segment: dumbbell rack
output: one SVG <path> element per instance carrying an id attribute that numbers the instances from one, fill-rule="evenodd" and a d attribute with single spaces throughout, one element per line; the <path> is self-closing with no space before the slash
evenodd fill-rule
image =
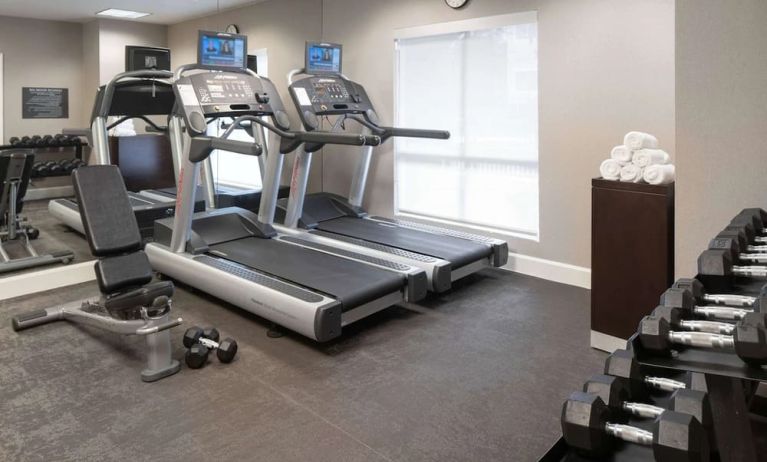
<path id="1" fill-rule="evenodd" d="M 752 421 L 749 417 L 744 379 L 749 380 L 745 377 L 736 375 L 722 374 L 712 369 L 707 372 L 700 370 L 706 368 L 700 367 L 695 370 L 704 373 L 713 417 L 714 431 L 719 454 L 711 459 L 723 462 L 757 462 L 767 457 L 767 418 L 762 422 Z M 608 457 L 600 460 L 606 460 L 618 462 L 654 461 L 652 448 L 635 444 L 617 442 L 615 451 Z M 538 462 L 587 462 L 596 460 L 578 454 L 569 447 L 561 437 Z M 654 361 L 648 361 L 637 354 L 642 373 L 649 376 L 660 376 L 680 380 L 689 368 L 680 366 L 657 365 Z M 643 402 L 665 408 L 669 407 L 671 393 L 651 392 Z M 631 417 L 626 424 L 652 432 L 653 419 L 640 419 Z M 628 345 L 637 352 L 638 341 L 633 336 Z M 753 438 L 757 431 L 763 433 L 763 438 Z"/>
<path id="2" fill-rule="evenodd" d="M 36 200 L 59 197 L 66 197 L 74 194 L 71 184 L 69 173 L 68 175 L 41 177 L 33 178 L 27 191 L 25 200 L 29 201 Z M 74 159 L 83 160 L 85 156 L 85 150 L 87 147 L 87 143 L 83 141 L 82 143 L 68 146 L 36 147 L 22 147 L 10 145 L 0 145 L 0 149 L 20 149 L 33 150 L 36 162 L 55 161 L 70 159 Z"/>

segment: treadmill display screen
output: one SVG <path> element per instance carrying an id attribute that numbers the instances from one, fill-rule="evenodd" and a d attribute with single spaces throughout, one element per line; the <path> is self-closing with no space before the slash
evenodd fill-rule
<path id="1" fill-rule="evenodd" d="M 338 44 L 326 43 L 318 43 L 308 42 L 306 46 L 305 67 L 305 71 L 309 74 L 340 74 L 342 66 L 342 46 Z"/>
<path id="2" fill-rule="evenodd" d="M 236 68 L 245 69 L 247 66 L 247 38 L 243 35 L 239 35 L 215 32 L 203 31 L 199 31 L 198 50 L 198 64 L 208 67 L 223 68 Z"/>

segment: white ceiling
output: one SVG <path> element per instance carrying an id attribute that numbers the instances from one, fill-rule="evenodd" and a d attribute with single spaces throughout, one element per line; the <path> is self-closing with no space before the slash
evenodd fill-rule
<path id="1" fill-rule="evenodd" d="M 258 3 L 267 0 L 0 0 L 0 15 L 18 17 L 77 22 L 87 22 L 97 18 L 94 13 L 109 8 L 114 8 L 150 13 L 152 14 L 134 21 L 159 24 L 172 24 L 195 18 L 209 15 L 215 13 L 218 9 L 222 11 L 254 3 Z"/>

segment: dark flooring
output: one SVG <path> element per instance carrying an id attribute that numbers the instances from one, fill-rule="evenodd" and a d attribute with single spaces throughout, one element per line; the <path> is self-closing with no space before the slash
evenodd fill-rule
<path id="1" fill-rule="evenodd" d="M 64 225 L 48 213 L 48 200 L 42 200 L 25 202 L 21 215 L 28 219 L 28 224 L 40 230 L 40 235 L 36 240 L 32 240 L 31 244 L 38 254 L 43 254 L 58 250 L 70 250 L 75 254 L 74 263 L 80 263 L 93 259 L 86 239 L 77 232 Z M 11 257 L 16 258 L 25 257 L 29 255 L 19 241 L 6 243 L 5 247 Z M 61 264 L 56 264 L 8 273 L 0 273 L 0 278 L 51 268 Z"/>
<path id="2" fill-rule="evenodd" d="M 183 358 L 181 339 L 184 328 L 194 325 L 213 325 L 239 341 L 238 359 L 226 366 L 214 359 L 203 370 L 182 369 L 179 374 L 149 385 L 139 380 L 143 352 L 141 338 L 111 336 L 95 329 L 62 323 L 43 326 L 16 334 L 10 329 L 11 315 L 95 294 L 95 285 L 90 283 L 0 303 L 0 460 L 5 461 L 371 461 L 535 461 L 561 436 L 559 421 L 562 401 L 590 375 L 601 370 L 605 355 L 589 348 L 589 291 L 500 270 L 485 270 L 460 282 L 452 292 L 428 300 L 415 310 L 394 307 L 349 327 L 340 340 L 322 346 L 290 333 L 278 339 L 268 337 L 269 322 L 190 290 L 178 289 L 173 309 L 186 323 L 173 331 L 176 358 Z"/>

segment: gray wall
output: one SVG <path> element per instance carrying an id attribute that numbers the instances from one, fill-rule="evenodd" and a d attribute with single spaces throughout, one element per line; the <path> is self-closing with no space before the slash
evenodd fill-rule
<path id="1" fill-rule="evenodd" d="M 196 62 L 196 47 L 198 30 L 224 30 L 229 23 L 236 23 L 240 28 L 241 33 L 248 36 L 248 49 L 252 50 L 266 48 L 268 57 L 269 76 L 276 84 L 285 103 L 290 104 L 290 98 L 287 91 L 286 76 L 289 71 L 302 65 L 305 41 L 320 38 L 322 29 L 322 0 L 274 0 L 206 17 L 169 26 L 168 31 L 168 44 L 171 49 L 174 66 Z M 310 190 L 317 191 L 321 189 L 321 165 L 317 162 L 310 178 Z M 292 165 L 289 158 L 284 168 L 283 183 L 288 181 Z M 298 128 L 298 119 L 294 111 L 290 111 L 293 126 Z"/>
<path id="2" fill-rule="evenodd" d="M 745 207 L 767 207 L 767 149 L 764 142 L 767 131 L 767 48 L 767 3 L 762 0 L 741 0 L 737 2 L 723 2 L 711 0 L 678 0 L 676 18 L 677 91 L 676 95 L 678 180 L 677 185 L 676 272 L 680 277 L 695 274 L 696 257 L 716 232 L 720 231 L 736 212 Z"/>
<path id="3" fill-rule="evenodd" d="M 82 125 L 84 127 L 88 125 L 90 115 L 93 105 L 96 93 L 100 84 L 99 59 L 100 58 L 99 41 L 99 21 L 95 20 L 82 25 L 83 31 L 83 40 L 82 44 L 83 54 L 83 89 L 84 107 Z"/>
<path id="4" fill-rule="evenodd" d="M 83 82 L 83 61 L 82 28 L 81 24 L 53 21 L 44 21 L 0 16 L 0 51 L 4 56 L 4 86 L 2 90 L 4 97 L 3 112 L 5 141 L 14 136 L 55 133 L 59 133 L 62 128 L 73 128 L 81 126 L 83 120 L 84 108 L 90 109 L 90 104 L 83 104 L 82 88 Z M 69 119 L 21 119 L 21 89 L 25 86 L 62 87 L 69 88 Z"/>
<path id="5" fill-rule="evenodd" d="M 125 71 L 125 45 L 164 47 L 167 47 L 167 25 L 148 24 L 129 21 L 107 20 L 97 20 L 99 29 L 99 68 L 100 84 L 105 84 L 117 74 Z M 172 68 L 176 63 L 171 63 Z"/>
<path id="6" fill-rule="evenodd" d="M 510 250 L 523 254 L 590 268 L 590 179 L 598 175 L 598 166 L 628 130 L 640 129 L 656 134 L 664 148 L 673 154 L 675 134 L 674 119 L 674 0 L 515 0 L 476 0 L 460 11 L 452 11 L 439 0 L 392 0 L 384 2 L 351 0 L 325 0 L 323 14 L 324 39 L 344 43 L 345 74 L 364 84 L 377 106 L 382 120 L 391 121 L 393 117 L 393 30 L 405 27 L 531 10 L 539 11 L 540 185 L 540 242 L 510 238 Z M 393 149 L 389 144 L 378 151 L 367 193 L 367 205 L 373 213 L 391 215 L 393 208 Z M 347 193 L 354 156 L 329 147 L 324 154 L 324 189 L 334 192 Z M 503 213 L 504 204 L 498 203 L 499 213 Z"/>

